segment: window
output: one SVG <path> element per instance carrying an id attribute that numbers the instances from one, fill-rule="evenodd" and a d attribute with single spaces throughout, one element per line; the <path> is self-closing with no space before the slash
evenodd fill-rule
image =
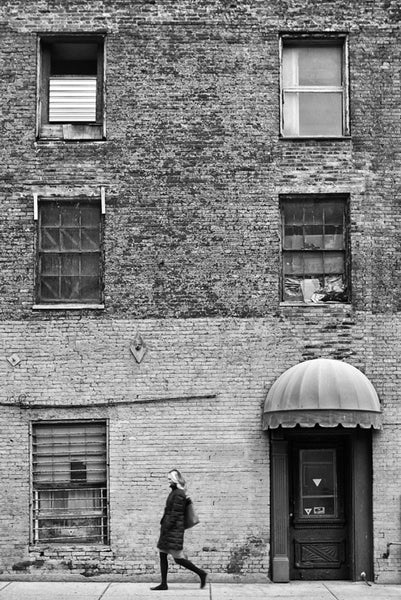
<path id="1" fill-rule="evenodd" d="M 300 38 L 283 37 L 282 42 L 282 134 L 286 137 L 341 137 L 348 134 L 347 111 L 346 43 L 344 37 L 328 38 L 324 39 L 307 36 Z"/>
<path id="2" fill-rule="evenodd" d="M 102 300 L 102 230 L 101 207 L 98 199 L 41 199 L 38 206 L 38 255 L 37 300 L 39 304 L 80 304 L 99 305 Z"/>
<path id="3" fill-rule="evenodd" d="M 69 544 L 73 543 L 108 544 L 108 539 L 106 445 L 106 422 L 47 422 L 34 424 L 32 429 L 33 485 L 33 499 L 32 506 L 33 516 L 33 544 L 50 543 Z"/>
<path id="4" fill-rule="evenodd" d="M 348 271 L 349 253 L 347 249 L 347 202 L 345 197 L 332 196 L 306 197 L 281 198 L 282 230 L 282 248 L 283 290 L 282 299 L 287 302 L 321 303 L 328 302 L 347 302 L 349 298 Z"/>
<path id="5" fill-rule="evenodd" d="M 336 462 L 337 448 L 322 448 L 320 449 L 299 449 L 299 517 L 312 520 L 319 518 L 339 518 L 339 503 L 337 477 L 337 466 Z"/>
<path id="6" fill-rule="evenodd" d="M 103 38 L 88 36 L 53 37 L 42 37 L 40 46 L 41 68 L 39 99 L 39 137 L 43 138 L 76 139 L 102 139 L 104 133 L 103 128 Z"/>

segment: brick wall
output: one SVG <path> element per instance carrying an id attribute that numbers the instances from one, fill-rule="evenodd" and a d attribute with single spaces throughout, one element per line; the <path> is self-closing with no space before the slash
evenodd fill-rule
<path id="1" fill-rule="evenodd" d="M 381 558 L 388 542 L 401 540 L 399 479 L 397 469 L 399 426 L 399 326 L 400 232 L 399 219 L 400 125 L 399 90 L 400 56 L 399 8 L 394 1 L 332 2 L 190 1 L 141 1 L 34 2 L 5 0 L 0 7 L 0 59 L 5 66 L 0 91 L 2 105 L 0 163 L 0 281 L 1 399 L 4 404 L 0 439 L 4 535 L 0 541 L 1 570 L 19 577 L 95 575 L 148 577 L 158 570 L 155 548 L 159 517 L 164 502 L 166 470 L 177 464 L 187 473 L 203 522 L 188 534 L 188 547 L 194 559 L 221 577 L 267 577 L 269 558 L 269 442 L 260 425 L 261 408 L 268 387 L 282 371 L 302 360 L 321 356 L 347 360 L 365 372 L 377 389 L 385 411 L 385 429 L 374 437 L 374 518 L 375 570 L 378 581 L 400 580 L 401 554 L 395 548 L 388 560 Z M 80 553 L 70 550 L 59 556 L 50 549 L 29 553 L 29 423 L 32 419 L 109 418 L 110 433 L 111 551 Z M 105 248 L 105 311 L 34 311 L 36 225 L 33 219 L 33 193 L 99 193 L 100 186 L 106 187 Z M 279 193 L 349 193 L 351 218 L 352 306 L 280 307 Z M 337 141 L 279 140 L 279 35 L 280 31 L 349 32 L 351 138 Z M 106 31 L 106 142 L 46 142 L 36 139 L 37 33 Z M 128 348 L 138 329 L 150 348 L 143 363 L 137 365 Z M 13 368 L 5 359 L 15 352 L 22 362 Z"/>
<path id="2" fill-rule="evenodd" d="M 280 3 L 268 9 L 261 2 L 230 3 L 219 2 L 135 3 L 112 1 L 62 4 L 44 2 L 34 6 L 28 2 L 7 3 L 2 7 L 4 36 L 0 52 L 7 68 L 2 90 L 2 228 L 8 257 L 3 256 L 2 315 L 9 318 L 43 319 L 31 313 L 34 285 L 35 235 L 32 194 L 45 190 L 66 192 L 86 186 L 94 193 L 104 184 L 107 194 L 105 242 L 107 315 L 140 317 L 259 316 L 276 309 L 279 301 L 278 280 L 278 194 L 288 192 L 344 192 L 351 195 L 354 304 L 363 309 L 398 311 L 399 239 L 396 172 L 399 167 L 399 105 L 391 89 L 398 83 L 399 47 L 394 4 L 364 2 L 348 7 L 341 2 L 319 3 Z M 349 31 L 352 139 L 339 141 L 294 141 L 279 139 L 279 31 Z M 106 31 L 106 143 L 68 143 L 35 141 L 37 50 L 37 33 Z"/>
<path id="3" fill-rule="evenodd" d="M 3 322 L 4 357 L 14 351 L 22 361 L 14 368 L 5 359 L 1 364 L 2 380 L 7 381 L 1 397 L 4 424 L 0 442 L 4 500 L 2 517 L 5 533 L 0 546 L 3 573 L 20 577 L 134 576 L 141 578 L 157 577 L 156 539 L 167 490 L 165 473 L 176 465 L 188 476 L 190 490 L 201 514 L 201 524 L 186 535 L 190 556 L 213 572 L 213 579 L 266 578 L 269 568 L 269 456 L 267 435 L 261 431 L 261 413 L 265 395 L 272 382 L 289 366 L 312 357 L 345 358 L 368 374 L 385 405 L 385 426 L 383 432 L 375 433 L 374 472 L 375 550 L 380 580 L 397 576 L 398 561 L 396 548 L 390 561 L 381 559 L 388 541 L 396 541 L 400 525 L 396 448 L 397 426 L 392 424 L 400 374 L 393 359 L 386 362 L 387 343 L 365 342 L 376 327 L 382 332 L 395 327 L 393 322 L 338 307 L 308 310 L 294 322 L 293 315 L 261 319 L 225 319 L 114 321 L 96 323 L 89 319 L 59 320 L 50 326 L 45 323 Z M 79 419 L 92 418 L 109 419 L 110 453 L 110 510 L 111 550 L 29 549 L 29 423 L 35 420 Z M 141 364 L 137 364 L 128 347 L 139 330 L 149 350 Z"/>

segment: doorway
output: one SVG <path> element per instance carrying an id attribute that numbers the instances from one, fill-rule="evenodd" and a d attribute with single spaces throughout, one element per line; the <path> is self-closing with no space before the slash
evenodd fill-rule
<path id="1" fill-rule="evenodd" d="M 349 578 L 349 555 L 350 551 L 349 526 L 349 463 L 346 459 L 349 454 L 347 440 L 334 438 L 329 441 L 314 441 L 294 442 L 291 446 L 289 531 L 290 535 L 290 580 L 344 580 Z"/>
<path id="2" fill-rule="evenodd" d="M 294 580 L 358 580 L 362 571 L 369 578 L 373 577 L 372 488 L 371 431 L 357 427 L 352 429 L 315 427 L 303 428 L 298 426 L 292 429 L 280 428 L 271 431 L 271 561 L 272 581 L 279 582 Z"/>

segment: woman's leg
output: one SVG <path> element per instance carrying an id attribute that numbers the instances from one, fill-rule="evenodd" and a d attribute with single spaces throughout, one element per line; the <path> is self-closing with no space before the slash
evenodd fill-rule
<path id="1" fill-rule="evenodd" d="M 168 562 L 168 558 L 166 553 L 160 552 L 159 554 L 160 562 L 161 580 L 161 584 L 155 587 L 151 588 L 151 590 L 167 590 L 168 588 L 167 584 Z"/>
<path id="2" fill-rule="evenodd" d="M 174 558 L 175 562 L 181 566 L 197 574 L 200 578 L 201 582 L 200 587 L 204 588 L 206 583 L 207 573 L 203 570 L 195 566 L 192 562 L 187 559 L 183 558 Z"/>

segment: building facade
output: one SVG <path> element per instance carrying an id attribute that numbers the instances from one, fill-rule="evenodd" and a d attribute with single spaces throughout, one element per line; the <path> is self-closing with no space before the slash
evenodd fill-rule
<path id="1" fill-rule="evenodd" d="M 0 456 L 1 499 L 0 575 L 4 578 L 124 578 L 150 580 L 158 574 L 157 537 L 167 490 L 167 471 L 176 466 L 185 474 L 202 523 L 185 535 L 189 554 L 217 580 L 361 579 L 361 573 L 378 582 L 401 582 L 400 401 L 401 362 L 400 273 L 400 8 L 391 0 L 280 2 L 208 0 L 98 0 L 59 2 L 52 0 L 5 0 L 0 7 L 1 101 L 1 238 L 0 337 L 2 345 Z"/>

